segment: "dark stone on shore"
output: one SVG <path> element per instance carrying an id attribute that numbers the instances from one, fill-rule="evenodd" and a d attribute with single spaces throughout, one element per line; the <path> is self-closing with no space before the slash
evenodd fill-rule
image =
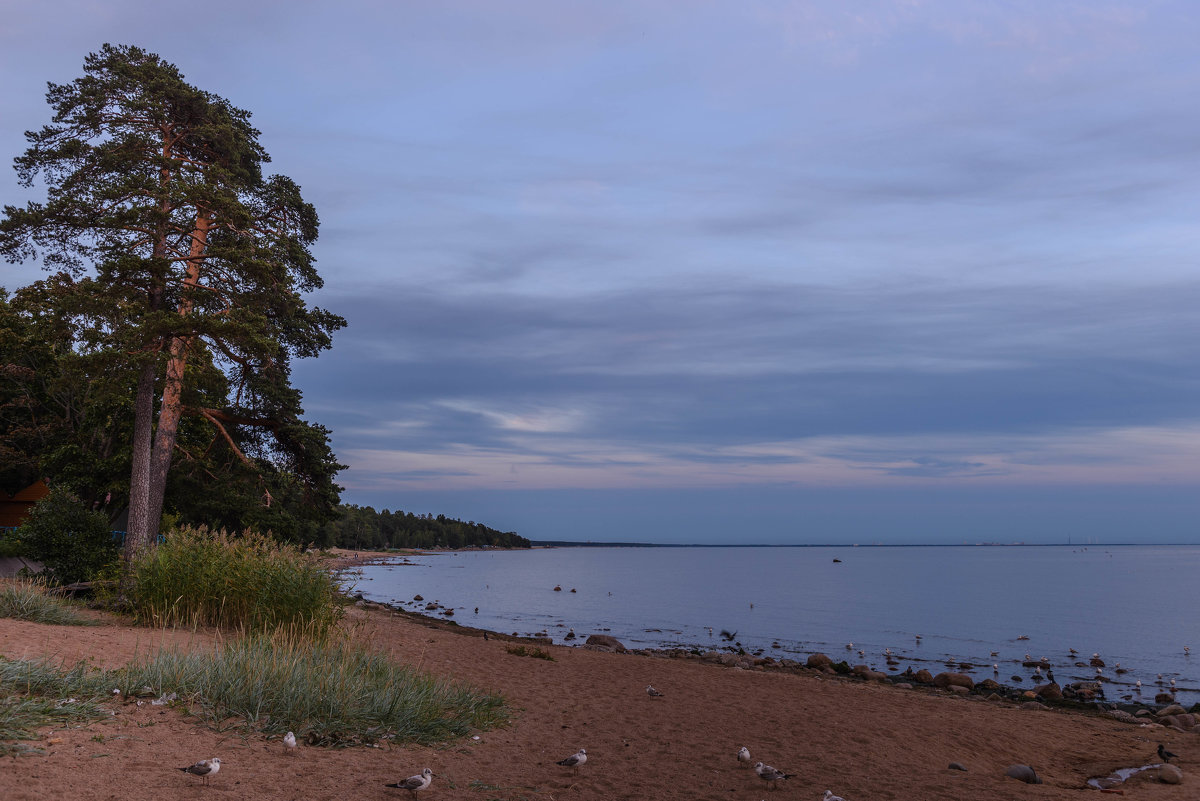
<path id="1" fill-rule="evenodd" d="M 1055 701 L 1063 700 L 1063 694 L 1060 687 L 1057 683 L 1051 683 L 1040 686 L 1034 688 L 1035 694 L 1046 700 Z"/>
<path id="2" fill-rule="evenodd" d="M 988 678 L 981 681 L 976 684 L 976 689 L 989 692 L 1003 691 L 1004 687 L 993 679 Z"/>
<path id="3" fill-rule="evenodd" d="M 1168 764 L 1164 764 L 1159 769 L 1158 777 L 1161 782 L 1169 784 L 1182 784 L 1183 776 L 1181 769 L 1174 765 Z"/>
<path id="4" fill-rule="evenodd" d="M 1155 704 L 1170 704 L 1174 702 L 1174 696 L 1168 693 L 1157 693 L 1155 697 Z"/>
<path id="5" fill-rule="evenodd" d="M 1023 677 L 1014 674 L 1010 678 L 1011 681 L 1019 683 L 1023 681 Z"/>
<path id="6" fill-rule="evenodd" d="M 932 683 L 937 687 L 944 688 L 951 686 L 958 686 L 966 688 L 968 691 L 974 688 L 974 680 L 968 675 L 961 673 L 956 673 L 942 672 L 933 677 Z"/>
<path id="7" fill-rule="evenodd" d="M 967 771 L 967 768 L 959 762 L 951 762 L 948 766 L 949 770 Z"/>
<path id="8" fill-rule="evenodd" d="M 413 597 L 413 601 L 418 602 L 423 602 L 425 599 L 419 594 L 418 594 Z"/>
<path id="9" fill-rule="evenodd" d="M 806 664 L 808 668 L 821 669 L 827 667 L 832 666 L 834 660 L 822 653 L 814 653 L 808 657 Z"/>
<path id="10" fill-rule="evenodd" d="M 1050 708 L 1039 702 L 1034 700 L 1024 702 L 1020 706 L 1021 709 L 1032 710 L 1047 710 Z"/>
<path id="11" fill-rule="evenodd" d="M 946 691 L 960 695 L 966 695 L 970 693 L 969 689 L 960 685 L 950 685 L 945 688 Z"/>
<path id="12" fill-rule="evenodd" d="M 1021 764 L 1015 764 L 1008 767 L 1005 772 L 1006 776 L 1014 778 L 1029 784 L 1042 784 L 1042 780 L 1037 775 L 1033 768 L 1027 765 Z"/>
<path id="13" fill-rule="evenodd" d="M 626 651 L 625 646 L 616 638 L 609 635 L 598 634 L 588 635 L 585 646 L 597 650 L 609 650 L 621 653 Z"/>
<path id="14" fill-rule="evenodd" d="M 561 592 L 562 590 L 561 586 L 556 585 L 553 589 L 553 591 L 557 592 Z"/>
<path id="15" fill-rule="evenodd" d="M 1155 713 L 1160 716 L 1175 715 L 1186 714 L 1186 710 L 1180 705 L 1176 703 L 1170 705 L 1160 709 Z"/>
<path id="16" fill-rule="evenodd" d="M 1196 727 L 1197 721 L 1197 716 L 1187 713 L 1182 714 L 1161 716 L 1157 721 L 1162 724 L 1175 727 L 1185 731 L 1190 731 Z"/>
<path id="17" fill-rule="evenodd" d="M 920 669 L 914 676 L 914 680 L 923 684 L 932 684 L 934 679 L 932 674 L 926 669 Z"/>
<path id="18" fill-rule="evenodd" d="M 1093 657 L 1090 661 L 1090 665 L 1093 667 L 1100 667 L 1102 668 L 1106 666 L 1104 660 L 1098 657 Z"/>

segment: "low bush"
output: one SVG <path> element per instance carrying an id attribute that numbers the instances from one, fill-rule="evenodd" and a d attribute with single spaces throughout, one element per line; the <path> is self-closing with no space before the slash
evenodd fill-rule
<path id="1" fill-rule="evenodd" d="M 61 487 L 54 487 L 48 495 L 32 507 L 28 518 L 16 533 L 27 557 L 42 563 L 45 576 L 56 583 L 65 584 L 91 580 L 103 568 L 117 559 L 120 548 L 113 538 L 106 515 L 88 510 L 76 497 Z"/>
<path id="2" fill-rule="evenodd" d="M 127 578 L 125 592 L 135 614 L 141 622 L 155 626 L 202 625 L 245 631 L 263 631 L 283 627 L 303 630 L 318 637 L 330 632 L 343 613 L 338 583 L 318 562 L 307 557 L 297 548 L 254 533 L 237 536 L 200 528 L 174 529 L 158 547 L 148 549 L 137 557 Z"/>

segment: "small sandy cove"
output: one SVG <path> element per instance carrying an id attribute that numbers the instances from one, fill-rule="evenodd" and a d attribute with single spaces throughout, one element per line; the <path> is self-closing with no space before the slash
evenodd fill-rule
<path id="1" fill-rule="evenodd" d="M 347 621 L 354 636 L 410 665 L 505 695 L 514 716 L 510 726 L 439 747 L 301 748 L 290 758 L 278 740 L 210 730 L 178 709 L 114 704 L 115 718 L 80 729 L 46 731 L 40 744 L 48 754 L 0 759 L 0 799 L 6 801 L 112 799 L 117 801 L 195 799 L 409 799 L 409 792 L 383 786 L 430 768 L 435 778 L 419 801 L 598 799 L 807 799 L 817 801 L 827 788 L 850 801 L 900 801 L 1101 798 L 1100 790 L 1086 788 L 1087 778 L 1158 761 L 1154 754 L 1158 742 L 1179 755 L 1183 784 L 1162 785 L 1150 770 L 1123 785 L 1124 796 L 1167 800 L 1200 799 L 1200 737 L 1160 726 L 1134 726 L 1089 713 L 1020 709 L 1009 703 L 826 676 L 725 668 L 695 661 L 542 645 L 555 661 L 509 654 L 513 641 L 444 625 L 433 626 L 383 608 L 350 610 Z M 82 659 L 110 668 L 165 645 L 211 649 L 217 638 L 211 633 L 151 631 L 94 612 L 104 625 L 92 628 L 48 626 L 0 619 L 0 655 L 19 660 L 52 656 L 71 664 Z M 772 790 L 734 756 L 745 745 L 754 758 L 795 775 Z M 223 763 L 208 785 L 176 768 L 215 756 Z M 1030 763 L 1045 781 L 1029 786 L 1003 775 L 1012 763 Z M 576 771 L 554 764 L 583 746 L 589 761 Z M 960 762 L 968 771 L 948 770 L 950 762 Z M 650 698 L 647 683 L 664 695 Z"/>

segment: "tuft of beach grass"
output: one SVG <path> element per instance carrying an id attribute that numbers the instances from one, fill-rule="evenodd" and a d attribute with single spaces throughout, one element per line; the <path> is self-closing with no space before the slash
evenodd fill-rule
<path id="1" fill-rule="evenodd" d="M 317 640 L 283 631 L 272 634 L 254 634 L 228 641 L 207 654 L 163 650 L 149 660 L 125 668 L 115 676 L 126 687 L 149 686 L 162 693 L 173 693 L 213 727 L 227 726 L 232 718 L 240 726 L 274 736 L 292 730 L 312 745 L 366 745 L 383 740 L 430 745 L 464 736 L 472 730 L 490 728 L 507 722 L 507 713 L 501 697 L 418 672 L 364 647 L 333 639 Z"/>
<path id="2" fill-rule="evenodd" d="M 46 582 L 38 579 L 15 579 L 0 582 L 0 618 L 10 618 L 51 625 L 95 625 L 94 621 L 79 615 L 71 603 L 59 597 L 49 594 Z"/>

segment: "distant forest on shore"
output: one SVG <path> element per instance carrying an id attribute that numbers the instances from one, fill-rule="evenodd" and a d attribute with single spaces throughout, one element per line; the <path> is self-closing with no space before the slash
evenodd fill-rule
<path id="1" fill-rule="evenodd" d="M 472 521 L 466 522 L 441 515 L 426 514 L 422 515 L 402 511 L 376 510 L 370 506 L 344 505 L 339 506 L 339 517 L 325 525 L 323 540 L 335 546 L 355 550 L 384 550 L 390 548 L 465 548 L 469 547 L 528 548 L 531 541 L 513 532 L 503 532 Z"/>

